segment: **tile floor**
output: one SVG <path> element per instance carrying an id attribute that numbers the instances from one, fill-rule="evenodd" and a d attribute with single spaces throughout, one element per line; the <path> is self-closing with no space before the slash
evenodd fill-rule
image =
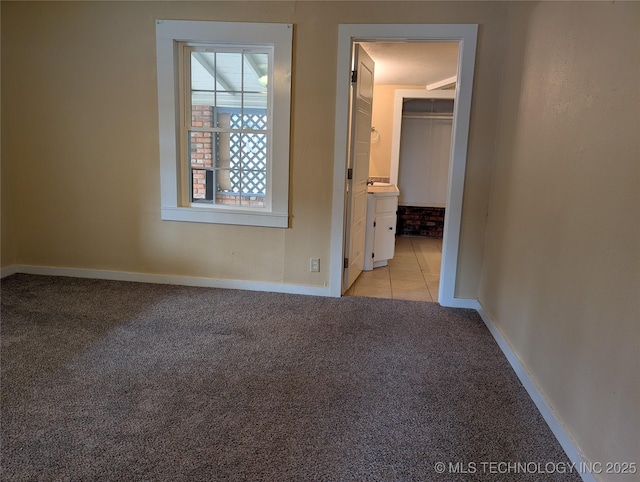
<path id="1" fill-rule="evenodd" d="M 371 271 L 363 271 L 345 295 L 421 301 L 437 301 L 439 284 L 442 247 L 442 239 L 407 237 L 397 237 L 396 241 L 394 258 L 388 262 L 388 266 L 377 268 Z"/>

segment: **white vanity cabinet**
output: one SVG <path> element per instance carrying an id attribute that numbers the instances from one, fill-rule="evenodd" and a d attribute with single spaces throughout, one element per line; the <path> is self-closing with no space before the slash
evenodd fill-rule
<path id="1" fill-rule="evenodd" d="M 367 225 L 365 235 L 365 251 L 364 270 L 369 271 L 377 267 L 386 266 L 389 260 L 394 257 L 398 199 L 399 191 L 395 185 L 380 187 L 373 186 L 368 188 L 367 215 Z"/>

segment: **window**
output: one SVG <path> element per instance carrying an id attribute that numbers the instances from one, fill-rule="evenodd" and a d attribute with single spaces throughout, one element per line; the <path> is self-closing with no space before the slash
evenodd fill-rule
<path id="1" fill-rule="evenodd" d="M 158 85 L 159 104 L 162 219 L 168 220 L 281 227 L 288 227 L 288 195 L 291 47 L 292 27 L 287 24 L 256 24 L 161 20 L 157 22 Z"/>
<path id="2" fill-rule="evenodd" d="M 184 111 L 182 142 L 189 146 L 186 164 L 189 171 L 186 177 L 189 183 L 190 202 L 230 206 L 266 207 L 267 169 L 270 157 L 268 148 L 270 100 L 268 82 L 273 49 L 230 48 L 223 45 L 193 46 L 179 43 L 180 64 L 185 63 L 186 82 Z"/>

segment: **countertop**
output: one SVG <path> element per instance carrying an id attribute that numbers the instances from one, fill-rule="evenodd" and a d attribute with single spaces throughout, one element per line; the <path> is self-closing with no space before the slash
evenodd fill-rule
<path id="1" fill-rule="evenodd" d="M 370 194 L 374 194 L 384 196 L 394 196 L 392 195 L 399 196 L 399 191 L 396 185 L 392 185 L 390 186 L 368 186 L 366 191 Z"/>

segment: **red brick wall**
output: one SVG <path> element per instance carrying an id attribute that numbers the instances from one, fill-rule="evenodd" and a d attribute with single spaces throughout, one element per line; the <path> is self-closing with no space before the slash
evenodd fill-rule
<path id="1" fill-rule="evenodd" d="M 442 238 L 444 226 L 445 208 L 429 207 L 420 207 L 398 206 L 397 234 L 407 236 L 417 236 L 435 238 Z"/>
<path id="2" fill-rule="evenodd" d="M 192 168 L 209 168 L 213 167 L 213 134 L 210 132 L 192 132 L 190 136 L 190 159 Z M 192 127 L 212 127 L 213 109 L 211 106 L 192 106 Z M 205 199 L 205 171 L 193 171 L 193 199 Z"/>

